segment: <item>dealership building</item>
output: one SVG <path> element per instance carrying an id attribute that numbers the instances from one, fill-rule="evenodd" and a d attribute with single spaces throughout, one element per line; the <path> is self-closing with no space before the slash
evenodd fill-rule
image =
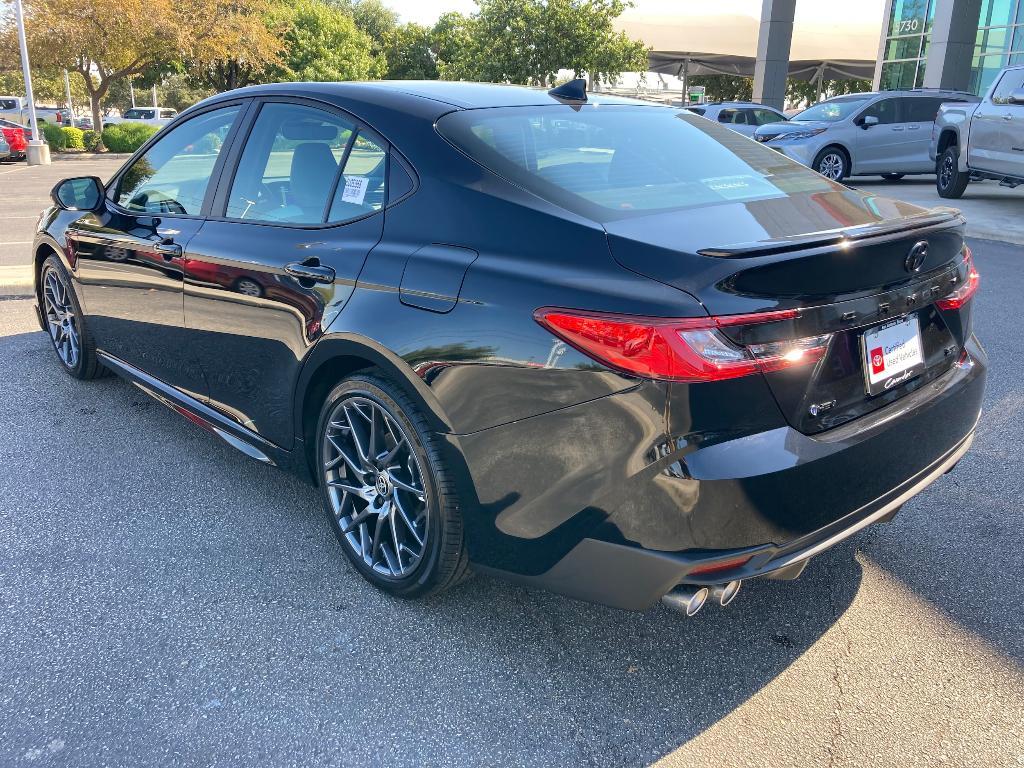
<path id="1" fill-rule="evenodd" d="M 875 89 L 887 90 L 919 87 L 946 88 L 971 91 L 980 95 L 990 86 L 999 70 L 1009 64 L 1024 64 L 1024 0 L 887 0 L 874 81 Z"/>

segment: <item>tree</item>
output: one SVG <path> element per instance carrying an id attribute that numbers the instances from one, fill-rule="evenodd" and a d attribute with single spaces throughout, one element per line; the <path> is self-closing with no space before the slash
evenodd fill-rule
<path id="1" fill-rule="evenodd" d="M 612 81 L 623 71 L 642 71 L 647 69 L 647 50 L 643 44 L 614 29 L 613 22 L 630 4 L 622 0 L 477 0 L 478 10 L 469 17 L 446 13 L 435 26 L 435 48 L 442 77 L 546 85 L 553 83 L 559 69 L 569 69 L 577 76 L 588 75 L 592 81 Z"/>
<path id="2" fill-rule="evenodd" d="M 216 0 L 213 4 L 217 17 L 211 21 L 216 27 L 203 45 L 198 46 L 184 69 L 195 87 L 220 92 L 264 82 L 272 68 L 282 63 L 283 37 L 287 28 L 287 15 L 280 12 L 280 3 L 275 0 Z"/>
<path id="3" fill-rule="evenodd" d="M 786 99 L 787 103 L 800 106 L 808 106 L 816 102 L 818 98 L 818 85 L 815 81 L 797 80 L 791 79 L 787 81 Z M 822 98 L 828 98 L 839 95 L 869 91 L 872 84 L 870 80 L 824 80 L 821 86 L 821 92 Z"/>
<path id="4" fill-rule="evenodd" d="M 399 79 L 434 80 L 439 76 L 438 67 L 431 49 L 432 31 L 424 26 L 413 23 L 408 23 L 395 28 L 389 33 L 384 53 L 386 68 L 386 79 Z"/>
<path id="5" fill-rule="evenodd" d="M 351 14 L 344 9 L 315 0 L 294 0 L 283 11 L 288 27 L 283 37 L 284 50 L 282 64 L 271 73 L 275 78 L 296 81 L 338 81 L 368 79 L 379 76 L 381 65 L 371 52 L 371 41 L 368 35 L 357 28 Z"/>
<path id="6" fill-rule="evenodd" d="M 89 98 L 94 125 L 100 126 L 102 104 L 112 86 L 127 79 L 174 68 L 178 62 L 187 61 L 208 64 L 244 49 L 260 57 L 274 59 L 272 39 L 259 18 L 270 0 L 91 0 L 87 3 L 67 3 L 60 0 L 25 0 L 26 30 L 33 63 L 45 69 L 66 68 L 78 74 Z"/>
<path id="7" fill-rule="evenodd" d="M 730 75 L 705 75 L 688 77 L 688 86 L 705 86 L 705 101 L 750 101 L 752 97 L 753 85 L 753 78 Z"/>

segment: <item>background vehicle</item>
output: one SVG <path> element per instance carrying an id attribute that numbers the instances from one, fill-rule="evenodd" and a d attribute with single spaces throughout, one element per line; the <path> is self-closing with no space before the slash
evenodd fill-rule
<path id="1" fill-rule="evenodd" d="M 1014 66 L 1001 72 L 981 102 L 976 104 L 943 104 L 933 127 L 929 156 L 935 165 L 937 192 L 944 198 L 960 198 L 970 180 L 993 179 L 1010 188 L 1024 183 L 1024 66 Z"/>
<path id="2" fill-rule="evenodd" d="M 8 145 L 9 149 L 9 158 L 15 160 L 24 159 L 27 152 L 28 140 L 26 136 L 26 130 L 22 127 L 8 121 L 0 120 L 0 134 Z"/>
<path id="3" fill-rule="evenodd" d="M 57 184 L 33 243 L 40 317 L 63 369 L 80 379 L 112 369 L 249 456 L 313 478 L 346 558 L 369 582 L 395 595 L 415 598 L 447 588 L 473 567 L 615 607 L 643 610 L 661 599 L 692 614 L 711 593 L 724 605 L 746 577 L 796 577 L 811 557 L 872 523 L 892 516 L 902 503 L 954 466 L 972 442 L 988 366 L 970 325 L 978 276 L 962 238 L 963 219 L 952 209 L 927 210 L 844 187 L 707 119 L 682 110 L 584 92 L 579 82 L 550 91 L 459 82 L 399 82 L 258 85 L 206 99 L 158 133 L 104 185 L 90 176 Z"/>
<path id="4" fill-rule="evenodd" d="M 11 156 L 11 148 L 1 131 L 0 133 L 0 160 L 8 160 Z"/>
<path id="5" fill-rule="evenodd" d="M 0 127 L 13 128 L 18 128 L 22 130 L 26 141 L 31 140 L 32 136 L 30 127 L 21 124 L 14 121 L 4 119 L 0 119 Z"/>
<path id="6" fill-rule="evenodd" d="M 30 123 L 30 112 L 27 101 L 21 97 L 0 95 L 0 118 L 26 125 Z M 70 110 L 63 108 L 52 108 L 36 106 L 36 117 L 39 122 L 52 122 L 62 126 L 71 124 L 71 115 Z"/>
<path id="7" fill-rule="evenodd" d="M 158 126 L 169 124 L 177 114 L 177 110 L 159 107 L 134 107 L 129 109 L 120 117 L 104 117 L 104 124 L 109 125 L 126 122 L 138 122 Z"/>
<path id="8" fill-rule="evenodd" d="M 753 137 L 755 131 L 759 126 L 772 124 L 787 121 L 786 116 L 782 112 L 771 107 L 749 102 L 714 102 L 705 104 L 688 107 L 689 111 L 720 123 L 737 132 L 749 137 Z"/>
<path id="9" fill-rule="evenodd" d="M 830 99 L 808 108 L 786 122 L 760 127 L 755 131 L 755 139 L 812 168 L 828 178 L 838 181 L 852 175 L 878 175 L 893 181 L 907 174 L 933 173 L 935 168 L 928 151 L 932 125 L 940 105 L 945 102 L 976 102 L 978 97 L 956 91 L 922 90 L 851 94 Z"/>

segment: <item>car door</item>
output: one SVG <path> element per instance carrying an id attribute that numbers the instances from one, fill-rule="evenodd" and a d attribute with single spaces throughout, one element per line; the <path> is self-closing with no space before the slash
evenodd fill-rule
<path id="1" fill-rule="evenodd" d="M 1016 174 L 1012 169 L 1019 162 L 1024 164 L 1021 150 L 1015 151 L 1012 147 L 1022 147 L 1021 136 L 1024 131 L 1024 108 L 1009 103 L 1010 95 L 1024 86 L 1024 69 L 1004 71 L 990 91 L 990 95 L 979 104 L 972 117 L 968 145 L 968 163 L 972 169 L 983 170 L 998 174 Z"/>
<path id="2" fill-rule="evenodd" d="M 205 393 L 205 381 L 183 342 L 183 262 L 190 241 L 203 225 L 203 216 L 213 192 L 213 183 L 223 162 L 222 148 L 230 144 L 244 103 L 237 102 L 202 111 L 171 128 L 123 168 L 109 184 L 103 210 L 85 215 L 68 227 L 67 238 L 75 256 L 75 269 L 82 288 L 88 323 L 99 349 L 189 394 Z"/>
<path id="3" fill-rule="evenodd" d="M 900 98 L 888 97 L 873 102 L 863 109 L 853 122 L 856 128 L 850 135 L 850 147 L 854 174 L 899 172 L 900 161 L 906 152 L 906 145 L 908 138 L 906 127 L 902 120 Z M 864 117 L 874 116 L 879 120 L 876 125 L 864 126 Z"/>
<path id="4" fill-rule="evenodd" d="M 920 95 L 903 98 L 903 112 L 906 135 L 905 154 L 901 160 L 900 173 L 934 173 L 935 166 L 929 155 L 929 148 L 935 117 L 943 101 L 956 99 L 944 99 L 937 97 Z"/>
<path id="5" fill-rule="evenodd" d="M 389 147 L 384 140 L 347 114 L 318 103 L 287 99 L 260 100 L 244 143 L 240 142 L 218 189 L 213 216 L 191 243 L 185 266 L 185 320 L 192 348 L 196 351 L 209 385 L 209 404 L 278 446 L 291 447 L 293 439 L 292 396 L 304 355 L 347 302 L 366 257 L 382 236 Z"/>

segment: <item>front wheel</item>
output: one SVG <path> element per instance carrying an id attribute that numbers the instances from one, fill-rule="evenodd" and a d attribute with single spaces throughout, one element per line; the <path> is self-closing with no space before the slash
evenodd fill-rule
<path id="1" fill-rule="evenodd" d="M 318 472 L 323 500 L 334 530 L 345 553 L 357 570 L 373 585 L 398 597 L 415 598 L 440 592 L 461 580 L 469 568 L 456 489 L 443 459 L 437 439 L 419 408 L 398 386 L 380 376 L 359 374 L 342 381 L 328 396 L 322 409 L 318 430 Z"/>
<path id="2" fill-rule="evenodd" d="M 844 151 L 836 147 L 827 147 L 817 154 L 812 164 L 812 169 L 816 171 L 830 180 L 840 182 L 849 174 L 849 163 Z"/>
<path id="3" fill-rule="evenodd" d="M 40 275 L 40 295 L 43 318 L 58 360 L 65 371 L 79 379 L 92 379 L 102 375 L 105 371 L 97 357 L 94 345 L 69 277 L 63 265 L 56 256 L 49 256 L 44 262 Z"/>
<path id="4" fill-rule="evenodd" d="M 959 170 L 959 154 L 957 145 L 953 145 L 946 148 L 936 161 L 936 186 L 939 196 L 948 199 L 959 199 L 963 194 L 969 181 L 969 175 Z"/>

